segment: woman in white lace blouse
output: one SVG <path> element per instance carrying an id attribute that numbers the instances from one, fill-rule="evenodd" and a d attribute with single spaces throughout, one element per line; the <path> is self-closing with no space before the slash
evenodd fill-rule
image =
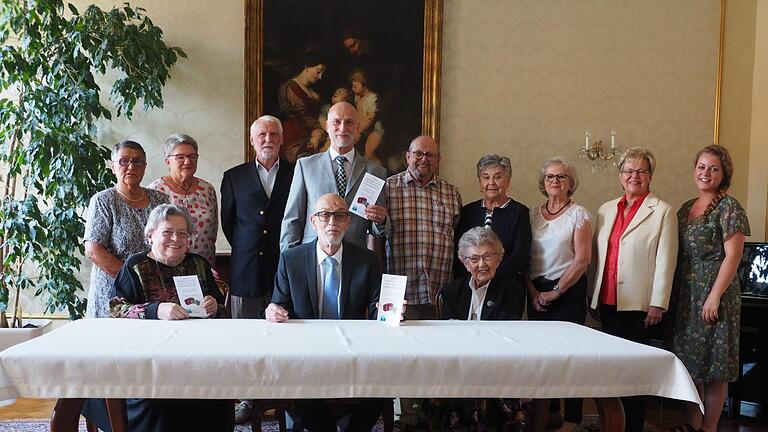
<path id="1" fill-rule="evenodd" d="M 592 227 L 590 214 L 585 208 L 572 202 L 571 198 L 578 185 L 578 178 L 574 168 L 561 157 L 554 157 L 543 164 L 539 174 L 539 189 L 547 199 L 542 205 L 531 208 L 530 216 L 532 232 L 531 258 L 527 285 L 529 296 L 528 318 L 532 320 L 555 320 L 584 324 L 586 315 L 586 294 L 587 286 L 586 271 L 591 258 Z M 565 423 L 561 431 L 574 430 L 581 421 L 582 399 L 566 399 L 564 414 Z M 535 410 L 542 415 L 550 404 L 546 399 L 534 402 Z M 534 418 L 547 417 L 538 415 Z"/>

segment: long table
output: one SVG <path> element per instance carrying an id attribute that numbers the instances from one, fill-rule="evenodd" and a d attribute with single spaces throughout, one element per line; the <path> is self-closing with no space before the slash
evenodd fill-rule
<path id="1" fill-rule="evenodd" d="M 703 407 L 689 375 L 680 361 L 667 351 L 626 341 L 588 328 L 564 322 L 409 321 L 398 327 L 388 327 L 374 321 L 291 321 L 277 324 L 259 320 L 208 320 L 162 321 L 121 319 L 87 319 L 70 323 L 55 331 L 0 353 L 0 401 L 17 397 L 77 400 L 84 398 L 169 398 L 270 399 L 377 397 L 439 398 L 503 397 L 549 398 L 572 397 L 594 398 L 606 408 L 600 414 L 614 425 L 623 419 L 623 411 L 615 412 L 617 396 L 652 395 L 694 402 Z"/>

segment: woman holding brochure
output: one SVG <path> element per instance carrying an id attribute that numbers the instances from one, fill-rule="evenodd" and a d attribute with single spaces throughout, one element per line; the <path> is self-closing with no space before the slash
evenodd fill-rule
<path id="1" fill-rule="evenodd" d="M 194 224 L 190 215 L 184 208 L 171 204 L 165 204 L 157 207 L 150 213 L 144 234 L 152 250 L 133 255 L 126 260 L 115 281 L 116 297 L 110 301 L 111 316 L 117 318 L 130 318 L 171 320 L 186 319 L 192 316 L 215 317 L 225 317 L 229 314 L 223 306 L 224 297 L 217 287 L 211 271 L 210 264 L 202 256 L 189 252 L 190 237 L 194 232 Z M 185 282 L 183 291 L 189 290 L 192 294 L 184 294 L 181 302 L 176 284 Z M 197 285 L 194 278 L 180 279 L 179 276 L 197 276 Z"/>
<path id="2" fill-rule="evenodd" d="M 224 299 L 215 282 L 208 261 L 200 255 L 188 252 L 190 235 L 195 231 L 192 219 L 187 210 L 172 204 L 165 204 L 157 207 L 150 213 L 144 234 L 151 248 L 148 252 L 133 255 L 126 260 L 115 281 L 116 296 L 110 302 L 111 317 L 119 318 L 182 320 L 193 316 L 212 317 L 225 317 L 229 315 L 223 305 Z M 234 415 L 232 400 L 214 400 L 126 399 L 128 430 L 147 432 L 152 431 L 185 430 L 234 431 Z"/>

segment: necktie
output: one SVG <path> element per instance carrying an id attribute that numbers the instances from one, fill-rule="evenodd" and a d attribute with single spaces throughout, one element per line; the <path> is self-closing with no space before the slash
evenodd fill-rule
<path id="1" fill-rule="evenodd" d="M 340 196 L 344 197 L 346 193 L 347 181 L 346 173 L 344 167 L 344 163 L 347 159 L 343 156 L 340 155 L 335 158 L 335 160 L 337 167 L 335 174 L 335 178 L 338 192 Z"/>
<path id="2" fill-rule="evenodd" d="M 328 256 L 323 262 L 325 267 L 324 288 L 322 311 L 322 319 L 339 319 L 339 308 L 338 303 L 340 282 L 337 268 L 338 264 L 335 258 Z"/>

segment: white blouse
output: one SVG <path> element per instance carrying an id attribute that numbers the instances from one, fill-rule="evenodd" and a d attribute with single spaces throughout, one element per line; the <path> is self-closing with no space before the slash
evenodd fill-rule
<path id="1" fill-rule="evenodd" d="M 573 238 L 575 231 L 582 227 L 584 223 L 591 221 L 591 216 L 585 208 L 577 204 L 574 204 L 554 220 L 548 221 L 542 215 L 540 206 L 532 207 L 530 213 L 532 233 L 532 239 L 530 269 L 530 276 L 532 280 L 541 277 L 551 280 L 559 279 L 575 258 L 574 242 Z"/>

